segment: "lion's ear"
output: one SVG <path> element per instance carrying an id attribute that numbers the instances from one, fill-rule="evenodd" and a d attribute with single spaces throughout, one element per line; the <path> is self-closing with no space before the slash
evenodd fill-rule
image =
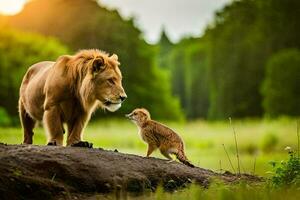
<path id="1" fill-rule="evenodd" d="M 68 80 L 67 69 L 67 62 L 70 60 L 71 56 L 60 56 L 51 68 L 47 77 L 44 88 L 45 100 L 44 105 L 44 109 L 47 110 L 51 108 L 53 106 L 59 103 L 65 99 L 68 98 L 70 80 Z"/>
<path id="2" fill-rule="evenodd" d="M 113 55 L 109 57 L 115 60 L 118 61 L 118 56 L 116 54 L 113 54 Z"/>
<path id="3" fill-rule="evenodd" d="M 105 65 L 104 60 L 102 57 L 98 57 L 100 58 L 95 59 L 92 64 L 92 69 L 93 75 L 94 75 L 104 70 L 105 69 Z"/>
<path id="4" fill-rule="evenodd" d="M 115 62 L 112 62 L 116 65 L 120 65 L 120 62 L 118 60 L 118 56 L 115 54 L 114 54 L 110 56 L 110 60 L 111 59 Z"/>

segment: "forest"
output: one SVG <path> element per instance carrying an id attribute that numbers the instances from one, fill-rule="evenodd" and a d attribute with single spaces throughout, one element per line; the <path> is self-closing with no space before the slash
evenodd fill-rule
<path id="1" fill-rule="evenodd" d="M 60 54 L 71 54 L 83 48 L 97 48 L 119 55 L 124 75 L 124 85 L 128 92 L 129 98 L 121 111 L 116 114 L 104 115 L 97 113 L 98 117 L 118 117 L 138 106 L 150 109 L 156 118 L 168 120 L 197 119 L 218 119 L 256 117 L 300 116 L 300 94 L 297 87 L 300 82 L 299 62 L 300 58 L 299 50 L 300 46 L 299 1 L 295 0 L 284 1 L 276 0 L 257 1 L 253 0 L 234 1 L 215 13 L 214 20 L 208 24 L 205 33 L 199 38 L 184 38 L 176 44 L 169 41 L 167 31 L 162 30 L 160 41 L 154 45 L 147 44 L 144 40 L 141 32 L 135 25 L 133 18 L 126 20 L 122 19 L 117 11 L 107 9 L 93 1 L 77 0 L 55 0 L 51 1 L 37 0 L 27 4 L 21 13 L 10 17 L 2 16 L 0 21 L 3 27 L 0 32 L 1 42 L 0 50 L 1 62 L 0 67 L 1 73 L 0 114 L 8 116 L 2 118 L 2 124 L 16 123 L 18 90 L 22 77 L 26 70 L 31 64 L 40 60 L 55 60 Z M 76 16 L 79 11 L 81 17 Z M 35 45 L 29 45 L 34 41 Z"/>
<path id="2" fill-rule="evenodd" d="M 207 27 L 203 36 L 199 38 L 185 38 L 177 44 L 171 44 L 164 33 L 160 40 L 161 55 L 160 63 L 162 67 L 169 69 L 172 78 L 172 93 L 178 96 L 188 118 L 225 119 L 229 117 L 243 118 L 248 117 L 277 117 L 282 115 L 299 116 L 299 91 L 297 87 L 300 83 L 299 52 L 300 42 L 299 1 L 292 1 L 269 0 L 264 1 L 246 0 L 242 1 L 235 1 L 216 12 L 214 19 Z M 163 55 L 168 51 L 168 56 Z"/>

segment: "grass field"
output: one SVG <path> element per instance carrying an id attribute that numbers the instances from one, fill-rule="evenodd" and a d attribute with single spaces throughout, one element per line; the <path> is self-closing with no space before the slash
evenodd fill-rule
<path id="1" fill-rule="evenodd" d="M 236 130 L 239 150 L 241 159 L 241 172 L 253 173 L 263 176 L 269 176 L 271 168 L 270 161 L 279 161 L 287 159 L 288 155 L 284 150 L 285 146 L 290 146 L 295 149 L 297 145 L 296 124 L 296 120 L 282 118 L 282 119 L 274 121 L 266 120 L 253 120 L 233 121 L 233 125 Z M 230 165 L 222 144 L 224 144 L 236 171 L 237 164 L 235 153 L 235 146 L 232 128 L 228 122 L 217 122 L 195 121 L 184 123 L 165 123 L 179 133 L 185 141 L 186 151 L 187 156 L 195 165 L 217 171 L 226 170 L 233 171 Z M 122 120 L 117 120 L 95 121 L 90 123 L 87 127 L 84 134 L 84 140 L 94 143 L 94 147 L 101 147 L 105 149 L 117 149 L 121 152 L 135 154 L 144 156 L 148 147 L 141 139 L 137 132 L 136 126 L 126 119 Z M 11 144 L 20 144 L 23 137 L 21 128 L 0 128 L 0 142 Z M 42 128 L 35 128 L 34 144 L 38 144 L 42 145 L 46 143 L 46 137 Z M 157 150 L 152 156 L 163 158 Z"/>
<path id="2" fill-rule="evenodd" d="M 252 173 L 262 176 L 267 177 L 272 175 L 270 161 L 276 161 L 287 160 L 288 154 L 283 150 L 287 145 L 297 150 L 296 119 L 291 119 L 284 118 L 277 120 L 250 120 L 234 121 L 233 126 L 236 132 L 241 161 L 241 172 Z M 195 165 L 220 172 L 226 170 L 233 171 L 230 165 L 222 144 L 224 144 L 236 171 L 237 166 L 233 130 L 228 121 L 219 122 L 195 121 L 184 123 L 165 123 L 179 133 L 185 141 L 186 153 L 188 157 Z M 276 188 L 269 188 L 268 184 L 250 185 L 241 183 L 237 185 L 226 185 L 216 182 L 208 189 L 204 189 L 195 185 L 191 185 L 188 189 L 180 190 L 173 193 L 166 193 L 160 188 L 154 193 L 147 193 L 142 196 L 134 196 L 125 194 L 125 199 L 181 199 L 221 199 L 225 200 L 229 199 L 244 200 L 278 199 L 282 200 L 291 199 L 300 199 L 300 193 L 299 188 L 292 188 L 288 187 L 275 189 Z M 94 147 L 100 147 L 113 150 L 117 148 L 119 152 L 135 154 L 143 156 L 146 154 L 147 147 L 138 134 L 136 126 L 126 119 L 112 120 L 93 121 L 87 127 L 84 134 L 84 140 L 94 143 Z M 21 128 L 9 128 L 0 128 L 0 142 L 11 144 L 21 144 L 23 136 Z M 34 144 L 44 145 L 46 141 L 44 130 L 40 127 L 35 129 Z M 95 199 L 115 199 L 114 194 L 94 196 Z M 152 156 L 163 158 L 157 150 Z"/>

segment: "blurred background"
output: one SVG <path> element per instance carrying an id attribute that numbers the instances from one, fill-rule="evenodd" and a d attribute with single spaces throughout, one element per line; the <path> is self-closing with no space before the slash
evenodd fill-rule
<path id="1" fill-rule="evenodd" d="M 234 152 L 234 142 L 231 128 L 228 122 L 228 117 L 232 117 L 238 134 L 239 143 L 244 159 L 244 170 L 253 172 L 253 161 L 257 162 L 257 173 L 264 174 L 268 168 L 267 160 L 284 158 L 285 154 L 281 151 L 288 145 L 296 148 L 296 117 L 300 115 L 300 0 L 151 0 L 19 0 L 0 0 L 0 128 L 0 142 L 21 143 L 22 137 L 17 109 L 18 91 L 23 76 L 29 66 L 43 60 L 54 60 L 62 54 L 75 54 L 79 49 L 96 48 L 117 54 L 121 63 L 121 68 L 124 78 L 123 82 L 128 98 L 118 112 L 112 114 L 99 111 L 92 117 L 93 121 L 86 130 L 85 139 L 105 148 L 117 148 L 123 151 L 143 155 L 147 148 L 141 141 L 133 124 L 123 118 L 124 114 L 139 106 L 149 109 L 154 119 L 168 121 L 171 126 L 180 133 L 186 142 L 188 154 L 194 163 L 217 170 L 230 169 L 221 144 L 226 143 L 229 152 Z M 43 130 L 39 128 L 36 135 L 35 144 L 46 144 Z"/>

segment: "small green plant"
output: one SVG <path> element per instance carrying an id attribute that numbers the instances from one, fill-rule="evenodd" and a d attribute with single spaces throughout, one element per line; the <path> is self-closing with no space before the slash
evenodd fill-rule
<path id="1" fill-rule="evenodd" d="M 285 149 L 288 150 L 289 156 L 289 160 L 285 161 L 281 161 L 280 165 L 276 162 L 272 162 L 271 165 L 272 165 L 274 170 L 274 174 L 271 178 L 271 183 L 272 185 L 277 187 L 288 186 L 293 186 L 300 187 L 300 159 L 294 151 L 289 147 Z"/>
<path id="2" fill-rule="evenodd" d="M 21 176 L 22 175 L 22 171 L 18 169 L 15 169 L 13 172 L 14 175 L 17 176 Z"/>
<path id="3" fill-rule="evenodd" d="M 236 173 L 232 163 L 229 155 L 224 144 L 222 144 L 227 157 L 231 167 L 234 173 Z"/>
<path id="4" fill-rule="evenodd" d="M 233 130 L 234 137 L 235 141 L 236 154 L 237 160 L 237 165 L 238 175 L 242 174 L 241 173 L 240 166 L 240 159 L 238 147 L 237 138 L 236 134 L 235 129 L 232 123 L 231 117 L 229 117 L 230 124 Z"/>

